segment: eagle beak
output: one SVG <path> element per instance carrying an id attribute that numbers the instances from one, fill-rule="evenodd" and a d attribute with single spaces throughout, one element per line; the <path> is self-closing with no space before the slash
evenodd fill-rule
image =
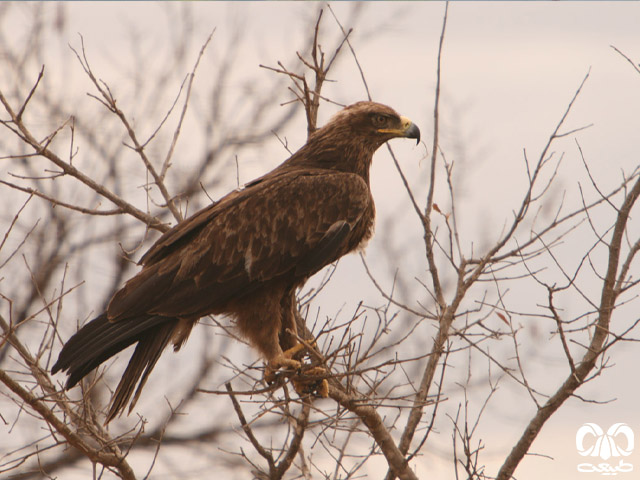
<path id="1" fill-rule="evenodd" d="M 398 137 L 411 138 L 417 140 L 416 144 L 420 143 L 420 130 L 409 118 L 402 116 L 400 118 L 401 123 L 401 127 L 392 129 L 378 129 L 378 132 L 383 133 L 390 133 Z"/>
<path id="2" fill-rule="evenodd" d="M 416 144 L 420 143 L 420 131 L 418 127 L 409 119 L 407 117 L 401 116 L 400 118 L 402 125 L 402 137 L 416 139 Z"/>

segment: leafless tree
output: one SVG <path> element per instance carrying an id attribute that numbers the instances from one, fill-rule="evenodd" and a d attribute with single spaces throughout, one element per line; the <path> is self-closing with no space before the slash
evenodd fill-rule
<path id="1" fill-rule="evenodd" d="M 284 378 L 266 386 L 261 363 L 243 364 L 233 329 L 222 319 L 202 319 L 201 340 L 190 342 L 189 370 L 179 382 L 180 362 L 169 358 L 164 371 L 178 392 L 153 405 L 148 414 L 103 425 L 105 401 L 110 394 L 112 361 L 69 393 L 48 372 L 62 344 L 82 322 L 103 305 L 133 269 L 133 260 L 157 235 L 203 205 L 244 152 L 283 129 L 303 108 L 309 134 L 317 127 L 319 110 L 334 101 L 322 91 L 336 60 L 355 62 L 367 91 L 366 72 L 361 69 L 349 27 L 328 6 L 320 9 L 309 29 L 308 40 L 285 61 L 265 61 L 264 68 L 273 74 L 273 88 L 290 91 L 291 105 L 272 114 L 273 98 L 242 95 L 244 116 L 231 117 L 226 82 L 236 56 L 232 46 L 220 57 L 217 77 L 199 84 L 198 69 L 216 37 L 215 29 L 200 47 L 189 34 L 189 9 L 181 9 L 172 39 L 173 60 L 149 78 L 135 79 L 131 95 L 117 91 L 92 64 L 91 49 L 80 36 L 71 49 L 90 86 L 90 106 L 79 112 L 55 94 L 37 47 L 64 27 L 64 10 L 45 17 L 43 5 L 33 5 L 34 27 L 22 52 L 0 38 L 1 55 L 14 77 L 0 84 L 2 187 L 6 201 L 0 243 L 0 381 L 3 385 L 0 416 L 8 434 L 0 458 L 0 473 L 11 478 L 51 478 L 74 466 L 97 477 L 148 478 L 156 468 L 184 477 L 177 462 L 199 456 L 207 467 L 241 468 L 243 478 L 358 478 L 377 457 L 384 458 L 388 478 L 416 479 L 416 469 L 430 471 L 419 457 L 432 446 L 434 428 L 451 428 L 454 478 L 509 480 L 548 420 L 572 397 L 582 399 L 579 388 L 605 372 L 618 344 L 636 340 L 638 282 L 633 269 L 640 242 L 630 216 L 640 193 L 640 170 L 626 172 L 614 188 L 604 189 L 591 174 L 588 157 L 577 140 L 580 129 L 566 130 L 566 120 L 590 75 L 584 76 L 536 159 L 524 153 L 522 163 L 527 185 L 500 233 L 485 242 L 464 237 L 458 213 L 456 161 L 440 148 L 440 97 L 447 16 L 445 11 L 439 43 L 426 199 L 421 201 L 389 148 L 421 229 L 427 275 L 414 285 L 377 279 L 363 255 L 362 263 L 381 300 L 374 306 L 359 302 L 355 311 L 327 316 L 316 304 L 317 293 L 332 279 L 333 267 L 299 295 L 299 330 L 311 363 L 323 366 L 328 374 L 330 400 L 297 397 Z M 521 434 L 497 472 L 486 472 L 478 425 L 487 405 L 494 401 L 499 384 L 525 392 L 536 412 L 518 428 Z M 525 317 L 545 326 L 567 364 L 562 376 L 539 385 L 531 381 L 523 346 Z M 560 140 L 574 138 L 589 184 L 582 186 L 577 204 L 558 192 L 555 183 L 564 156 L 555 151 Z M 192 114 L 202 145 L 186 164 L 177 153 L 196 97 L 210 108 Z M 81 293 L 96 269 L 109 271 L 110 282 L 86 300 Z M 452 415 L 441 408 L 457 384 L 464 394 Z M 451 368 L 465 366 L 464 382 L 452 377 Z M 558 252 L 571 245 L 577 260 L 567 260 Z M 560 307 L 572 301 L 582 307 L 573 314 Z M 445 191 L 450 201 L 437 205 L 436 194 Z M 480 376 L 484 390 L 475 389 L 471 378 Z M 637 63 L 616 50 L 640 74 Z M 235 429 L 220 419 L 236 417 Z M 526 299 L 512 292 L 530 291 Z"/>

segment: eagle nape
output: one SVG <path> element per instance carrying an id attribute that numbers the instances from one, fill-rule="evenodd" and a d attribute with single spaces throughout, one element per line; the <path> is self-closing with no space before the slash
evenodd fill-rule
<path id="1" fill-rule="evenodd" d="M 396 138 L 420 139 L 420 131 L 414 123 L 388 106 L 372 102 L 358 102 L 339 111 L 323 126 L 310 135 L 305 145 L 272 171 L 225 196 L 179 223 L 161 236 L 140 260 L 142 268 L 115 293 L 104 312 L 86 324 L 67 341 L 51 371 L 65 371 L 69 377 L 64 388 L 71 388 L 96 367 L 134 343 L 135 349 L 116 389 L 106 419 L 108 423 L 128 407 L 132 411 L 155 364 L 166 347 L 181 348 L 202 316 L 225 314 L 232 318 L 238 331 L 258 352 L 273 371 L 282 368 L 297 370 L 291 380 L 299 394 L 328 394 L 327 370 L 304 364 L 293 358 L 300 347 L 296 327 L 296 292 L 316 272 L 365 244 L 373 234 L 375 208 L 370 188 L 369 172 L 374 152 L 387 141 Z"/>

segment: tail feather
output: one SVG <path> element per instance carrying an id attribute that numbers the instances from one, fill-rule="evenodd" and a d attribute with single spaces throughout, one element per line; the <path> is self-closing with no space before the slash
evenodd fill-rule
<path id="1" fill-rule="evenodd" d="M 132 395 L 134 387 L 138 384 L 133 398 L 129 406 L 129 414 L 137 402 L 143 388 L 151 371 L 154 367 L 161 354 L 171 339 L 175 325 L 173 323 L 166 323 L 160 327 L 145 335 L 140 339 L 114 394 L 106 421 L 106 424 L 123 411 Z"/>
<path id="2" fill-rule="evenodd" d="M 118 386 L 107 419 L 107 423 L 124 409 L 131 396 L 136 383 L 141 379 L 131 406 L 135 405 L 144 384 L 162 352 L 171 339 L 173 331 L 177 324 L 176 319 L 170 317 L 152 316 L 114 322 L 108 320 L 107 315 L 103 313 L 81 328 L 64 346 L 51 371 L 54 375 L 57 371 L 66 371 L 69 376 L 64 389 L 69 389 L 79 382 L 84 376 L 108 359 L 134 343 L 139 342 Z"/>

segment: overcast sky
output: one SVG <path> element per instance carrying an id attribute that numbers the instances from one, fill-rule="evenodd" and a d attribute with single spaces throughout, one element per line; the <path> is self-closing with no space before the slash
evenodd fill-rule
<path id="1" fill-rule="evenodd" d="M 586 74 L 590 75 L 565 129 L 592 126 L 556 146 L 566 152 L 559 182 L 576 201 L 577 180 L 583 173 L 575 141 L 577 137 L 596 178 L 609 188 L 619 183 L 622 169 L 629 172 L 640 162 L 640 76 L 611 46 L 640 63 L 640 2 L 462 2 L 450 4 L 442 67 L 442 104 L 441 147 L 460 172 L 459 193 L 461 227 L 469 243 L 478 234 L 496 237 L 512 211 L 526 179 L 523 163 L 523 150 L 533 159 L 541 150 Z M 397 140 L 393 146 L 419 198 L 426 192 L 426 149 L 431 147 L 436 57 L 444 10 L 444 3 L 371 2 L 362 8 L 351 39 L 374 100 L 390 105 L 420 126 L 424 143 L 418 147 Z M 207 72 L 215 71 L 218 51 L 239 40 L 242 44 L 233 78 L 257 78 L 258 85 L 272 74 L 260 68 L 259 64 L 275 65 L 278 60 L 288 60 L 307 35 L 308 21 L 314 18 L 320 3 L 201 2 L 192 5 L 194 37 L 201 42 L 187 53 L 193 59 L 209 33 L 215 28 L 213 41 L 197 80 L 206 83 Z M 68 43 L 77 45 L 77 33 L 82 34 L 94 67 L 103 77 L 126 81 L 126 70 L 114 71 L 114 65 L 127 64 L 132 29 L 138 32 L 137 40 L 151 52 L 165 41 L 180 7 L 172 3 L 66 3 Z M 640 410 L 637 406 L 637 373 L 624 378 L 629 369 L 637 368 L 638 350 L 629 348 L 617 360 L 618 367 L 610 382 L 597 385 L 619 399 L 614 405 L 595 406 L 573 403 L 546 427 L 534 449 L 556 457 L 554 462 L 539 457 L 526 460 L 516 474 L 519 480 L 547 478 L 582 479 L 593 477 L 576 473 L 575 429 L 585 422 L 597 422 L 606 429 L 612 422 L 627 422 L 640 436 Z M 372 172 L 372 185 L 381 221 L 410 210 L 406 194 L 385 151 L 376 156 Z M 353 58 L 345 55 L 332 74 L 339 82 L 328 85 L 325 93 L 338 102 L 349 104 L 367 97 Z M 44 55 L 48 74 L 65 82 L 78 82 L 82 96 L 88 87 L 67 46 L 53 46 Z M 280 163 L 286 157 L 277 139 L 262 146 L 261 157 L 241 159 L 244 182 Z M 307 131 L 301 114 L 287 132 L 282 132 L 293 146 L 301 146 Z M 29 8 L 12 12 L 13 21 L 1 27 L 14 30 L 18 41 L 23 24 L 29 21 Z M 372 240 L 369 255 L 380 256 L 379 272 L 388 271 L 381 238 Z M 334 2 L 333 9 L 344 23 L 352 16 L 354 5 Z M 414 222 L 403 227 L 402 236 L 421 240 L 419 224 Z M 337 38 L 335 22 L 327 11 L 323 22 L 330 39 Z M 496 462 L 505 456 L 498 450 L 512 440 L 497 438 L 487 450 L 496 452 Z M 421 274 L 412 259 L 400 264 L 408 278 Z M 273 93 L 273 109 L 291 98 L 285 90 Z M 356 256 L 340 265 L 346 271 L 362 267 Z M 321 110 L 321 123 L 339 108 L 328 104 Z M 443 466 L 435 478 L 450 479 L 450 466 Z M 444 189 L 436 194 L 436 201 L 447 205 L 448 193 Z M 334 292 L 346 287 L 350 278 L 334 281 Z M 634 453 L 636 467 L 640 470 L 640 455 Z M 234 187 L 235 178 L 229 178 L 228 188 Z"/>

